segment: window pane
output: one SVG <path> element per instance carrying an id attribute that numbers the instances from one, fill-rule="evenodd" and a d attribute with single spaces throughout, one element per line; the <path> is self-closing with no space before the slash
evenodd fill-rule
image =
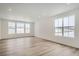
<path id="1" fill-rule="evenodd" d="M 26 33 L 30 33 L 30 29 L 28 29 L 27 28 Z"/>
<path id="2" fill-rule="evenodd" d="M 62 27 L 62 18 L 61 18 L 59 19 L 58 20 L 59 24 L 57 25 L 60 27 Z"/>
<path id="3" fill-rule="evenodd" d="M 26 33 L 30 33 L 30 24 L 25 24 L 25 31 Z"/>
<path id="4" fill-rule="evenodd" d="M 8 22 L 8 28 L 15 28 L 15 22 Z"/>
<path id="5" fill-rule="evenodd" d="M 64 37 L 74 37 L 74 31 L 73 27 L 68 27 L 70 28 L 64 28 Z"/>
<path id="6" fill-rule="evenodd" d="M 62 28 L 59 28 L 59 32 L 63 33 L 62 32 Z"/>
<path id="7" fill-rule="evenodd" d="M 57 22 L 59 22 L 57 18 L 55 21 L 55 27 L 60 27 L 58 25 L 59 23 Z"/>
<path id="8" fill-rule="evenodd" d="M 70 37 L 74 38 L 74 32 L 64 32 L 64 37 Z"/>
<path id="9" fill-rule="evenodd" d="M 69 26 L 75 26 L 75 16 L 73 15 L 71 16 L 69 16 Z"/>
<path id="10" fill-rule="evenodd" d="M 24 33 L 24 23 L 17 23 L 17 31 L 16 29 L 17 33 Z"/>
<path id="11" fill-rule="evenodd" d="M 68 23 L 68 17 L 64 17 L 64 23 L 63 21 L 64 26 L 69 26 Z"/>
<path id="12" fill-rule="evenodd" d="M 62 32 L 62 28 L 55 28 L 55 32 Z"/>
<path id="13" fill-rule="evenodd" d="M 25 24 L 26 29 L 27 28 L 30 28 L 30 24 Z"/>
<path id="14" fill-rule="evenodd" d="M 55 22 L 55 27 L 62 27 L 62 18 L 58 18 L 60 19 L 56 19 Z"/>
<path id="15" fill-rule="evenodd" d="M 17 23 L 17 28 L 24 28 L 24 23 Z"/>
<path id="16" fill-rule="evenodd" d="M 69 37 L 70 37 L 74 38 L 75 34 L 74 33 L 75 29 L 74 31 L 75 27 L 75 16 L 73 15 L 71 16 L 69 16 L 69 24 L 70 28 L 69 26 L 70 33 L 69 31 Z"/>
<path id="17" fill-rule="evenodd" d="M 15 22 L 8 22 L 8 34 L 15 34 Z"/>
<path id="18" fill-rule="evenodd" d="M 69 37 L 68 33 L 69 34 L 68 32 L 64 32 L 64 37 Z"/>
<path id="19" fill-rule="evenodd" d="M 64 32 L 69 32 L 69 28 L 65 28 L 64 26 Z"/>
<path id="20" fill-rule="evenodd" d="M 69 37 L 73 37 L 74 39 L 74 32 L 69 32 Z"/>
<path id="21" fill-rule="evenodd" d="M 15 26 L 15 22 L 8 22 L 8 26 Z"/>
<path id="22" fill-rule="evenodd" d="M 55 32 L 59 32 L 59 29 L 57 28 L 55 28 Z"/>
<path id="23" fill-rule="evenodd" d="M 24 29 L 17 29 L 17 33 L 24 33 Z"/>
<path id="24" fill-rule="evenodd" d="M 15 29 L 8 29 L 8 34 L 15 34 Z"/>

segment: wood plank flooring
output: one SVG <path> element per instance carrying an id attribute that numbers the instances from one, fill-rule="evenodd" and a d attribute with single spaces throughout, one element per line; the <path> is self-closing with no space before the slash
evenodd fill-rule
<path id="1" fill-rule="evenodd" d="M 9 39 L 4 40 L 0 40 L 0 56 L 79 56 L 79 49 L 74 48 L 62 45 L 48 41 L 35 37 L 25 37 L 23 38 Z"/>

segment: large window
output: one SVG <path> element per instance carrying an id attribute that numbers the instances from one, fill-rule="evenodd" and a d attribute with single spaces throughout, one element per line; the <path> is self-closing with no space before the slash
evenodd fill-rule
<path id="1" fill-rule="evenodd" d="M 15 34 L 15 22 L 8 22 L 8 34 Z"/>
<path id="2" fill-rule="evenodd" d="M 24 23 L 16 23 L 16 33 L 24 33 Z"/>
<path id="3" fill-rule="evenodd" d="M 26 24 L 25 25 L 25 33 L 30 33 L 30 24 L 28 23 Z"/>
<path id="4" fill-rule="evenodd" d="M 9 21 L 8 24 L 8 34 L 12 34 L 19 33 L 17 34 L 24 33 L 30 33 L 31 31 L 31 27 L 30 23 L 17 22 L 13 22 Z"/>
<path id="5" fill-rule="evenodd" d="M 74 37 L 74 31 L 75 27 L 74 29 L 75 25 L 75 16 L 73 15 L 69 16 L 67 16 L 63 18 L 59 18 L 55 20 L 55 35 L 58 36 L 70 37 Z"/>

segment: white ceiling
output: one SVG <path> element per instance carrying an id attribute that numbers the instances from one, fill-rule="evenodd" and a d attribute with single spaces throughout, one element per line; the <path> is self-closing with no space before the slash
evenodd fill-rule
<path id="1" fill-rule="evenodd" d="M 38 17 L 48 16 L 52 16 L 66 11 L 79 7 L 79 4 L 78 3 L 74 4 L 73 2 L 73 4 L 63 3 L 23 3 L 25 4 L 20 3 L 16 4 L 18 3 L 3 3 L 5 4 L 1 3 L 0 6 L 0 14 L 1 18 L 6 18 L 10 19 L 8 18 L 12 19 L 16 19 L 21 20 L 19 19 L 24 20 L 28 20 L 29 19 L 34 20 L 40 18 Z"/>

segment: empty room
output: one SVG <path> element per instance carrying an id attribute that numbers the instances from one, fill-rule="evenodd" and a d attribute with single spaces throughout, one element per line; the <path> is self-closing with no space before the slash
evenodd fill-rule
<path id="1" fill-rule="evenodd" d="M 79 3 L 0 3 L 0 56 L 79 56 Z"/>

